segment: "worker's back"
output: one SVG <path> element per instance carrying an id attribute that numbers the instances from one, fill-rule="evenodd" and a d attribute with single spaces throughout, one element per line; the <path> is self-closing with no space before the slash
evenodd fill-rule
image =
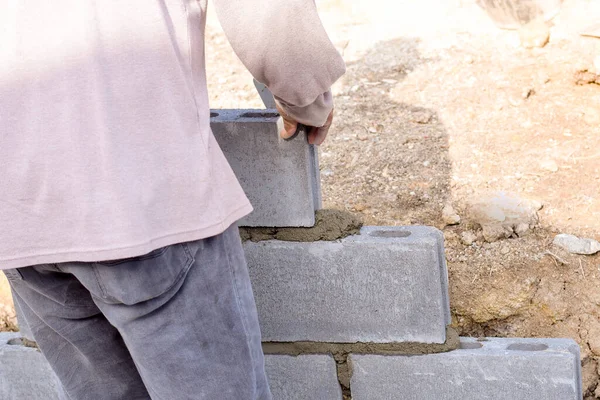
<path id="1" fill-rule="evenodd" d="M 177 0 L 79 1 L 0 0 L 0 231 L 0 269 L 44 263 L 105 260 L 136 256 L 166 245 L 213 236 L 252 210 L 210 131 L 204 60 L 204 34 L 205 2 Z M 331 108 L 331 97 L 324 95 L 345 68 L 319 22 L 313 0 L 256 2 L 216 0 L 216 4 L 224 29 L 238 55 L 258 80 L 267 84 L 292 117 L 315 126 L 323 125 Z"/>

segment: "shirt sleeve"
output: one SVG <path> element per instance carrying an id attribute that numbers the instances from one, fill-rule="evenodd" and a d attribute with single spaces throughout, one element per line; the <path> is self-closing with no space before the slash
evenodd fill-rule
<path id="1" fill-rule="evenodd" d="M 345 72 L 345 63 L 329 38 L 320 20 L 314 0 L 267 0 L 259 2 L 248 0 L 213 0 L 221 24 L 228 39 L 237 55 L 256 80 L 265 84 L 272 92 L 276 100 L 288 114 L 301 123 L 312 126 L 323 126 L 334 105 L 330 88 Z"/>

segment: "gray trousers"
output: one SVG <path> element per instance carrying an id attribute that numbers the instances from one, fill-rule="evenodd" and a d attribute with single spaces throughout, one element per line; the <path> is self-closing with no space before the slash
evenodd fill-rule
<path id="1" fill-rule="evenodd" d="M 63 385 L 68 397 L 73 400 L 133 400 L 142 399 L 165 400 L 203 399 L 210 400 L 270 400 L 271 396 L 266 379 L 257 313 L 239 233 L 235 224 L 221 235 L 193 242 L 172 245 L 135 258 L 95 263 L 71 263 L 40 265 L 5 271 L 16 299 L 40 348 Z"/>

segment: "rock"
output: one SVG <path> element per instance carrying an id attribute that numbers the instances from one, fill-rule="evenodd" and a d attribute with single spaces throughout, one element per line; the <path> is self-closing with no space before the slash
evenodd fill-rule
<path id="1" fill-rule="evenodd" d="M 365 210 L 370 207 L 366 204 L 360 203 L 353 206 L 354 210 L 360 212 Z"/>
<path id="2" fill-rule="evenodd" d="M 430 123 L 433 117 L 432 113 L 428 111 L 422 110 L 424 111 L 415 111 L 411 113 L 411 121 L 417 123 L 422 124 L 426 124 Z"/>
<path id="3" fill-rule="evenodd" d="M 544 170 L 552 172 L 557 172 L 559 168 L 556 162 L 557 161 L 555 161 L 551 159 L 546 159 L 548 160 L 545 160 L 540 163 L 540 167 Z"/>
<path id="4" fill-rule="evenodd" d="M 443 208 L 442 212 L 442 216 L 443 222 L 447 225 L 455 225 L 460 223 L 460 217 L 456 212 L 452 206 L 448 204 Z"/>
<path id="5" fill-rule="evenodd" d="M 579 85 L 592 84 L 600 84 L 600 76 L 594 72 L 584 68 L 584 69 L 577 69 L 574 75 L 575 84 Z"/>
<path id="6" fill-rule="evenodd" d="M 588 392 L 592 394 L 594 390 L 598 385 L 598 379 L 597 362 L 591 357 L 586 358 L 582 358 L 582 368 L 581 372 L 582 376 L 583 389 L 584 393 Z"/>
<path id="7" fill-rule="evenodd" d="M 477 232 L 476 236 L 477 236 L 476 240 L 477 242 L 481 242 L 485 241 L 485 236 L 484 238 L 483 231 L 481 230 Z"/>
<path id="8" fill-rule="evenodd" d="M 503 255 L 505 255 L 509 254 L 511 250 L 510 251 L 510 247 L 505 245 L 506 246 L 504 246 L 500 249 L 500 253 Z"/>
<path id="9" fill-rule="evenodd" d="M 592 239 L 584 238 L 579 238 L 573 235 L 565 234 L 559 234 L 553 239 L 553 244 L 569 252 L 574 254 L 587 255 L 592 255 L 600 252 L 600 242 Z"/>
<path id="10" fill-rule="evenodd" d="M 549 41 L 550 37 L 550 30 L 548 26 L 543 19 L 536 19 L 522 26 L 519 30 L 519 36 L 522 46 L 526 48 L 541 48 L 545 46 Z"/>
<path id="11" fill-rule="evenodd" d="M 455 302 L 453 308 L 458 315 L 467 315 L 476 323 L 482 324 L 491 321 L 496 321 L 505 319 L 520 314 L 529 308 L 534 297 L 537 291 L 537 278 L 527 278 L 526 280 L 506 282 L 505 290 L 501 291 L 493 290 L 487 290 L 479 293 L 477 296 L 470 299 L 462 299 L 464 302 Z"/>
<path id="12" fill-rule="evenodd" d="M 510 228 L 504 227 L 501 225 L 483 225 L 482 228 L 483 235 L 485 240 L 490 243 L 503 239 L 509 238 L 513 232 Z"/>
<path id="13" fill-rule="evenodd" d="M 586 326 L 588 332 L 587 339 L 588 344 L 591 351 L 595 356 L 600 356 L 600 324 L 597 320 L 593 321 L 591 318 L 587 321 L 588 323 Z"/>
<path id="14" fill-rule="evenodd" d="M 526 234 L 531 228 L 537 225 L 538 221 L 537 211 L 541 208 L 541 203 L 534 201 L 523 199 L 500 192 L 495 194 L 479 197 L 469 202 L 468 213 L 469 218 L 481 226 L 484 239 L 488 242 L 493 242 L 501 239 L 510 237 L 514 234 L 521 236 Z"/>
<path id="15" fill-rule="evenodd" d="M 461 233 L 460 237 L 461 241 L 464 245 L 469 246 L 473 244 L 473 243 L 477 241 L 477 236 L 474 232 L 470 231 L 465 231 Z"/>
<path id="16" fill-rule="evenodd" d="M 533 88 L 525 88 L 524 90 L 523 88 L 522 95 L 523 99 L 527 99 L 534 95 L 535 93 L 535 89 Z"/>
<path id="17" fill-rule="evenodd" d="M 519 223 L 514 229 L 514 233 L 518 234 L 517 235 L 517 236 L 522 237 L 528 234 L 530 229 L 530 228 L 529 224 L 525 223 Z"/>

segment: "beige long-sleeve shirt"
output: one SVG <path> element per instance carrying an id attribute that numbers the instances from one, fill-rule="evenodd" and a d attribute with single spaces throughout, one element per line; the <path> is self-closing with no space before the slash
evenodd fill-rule
<path id="1" fill-rule="evenodd" d="M 0 269 L 70 261 L 96 261 L 137 256 L 166 245 L 208 237 L 221 232 L 252 209 L 210 131 L 204 57 L 205 0 L 55 0 L 51 1 L 0 0 Z M 244 0 L 215 0 L 216 12 L 235 51 L 254 77 L 268 85 L 289 113 L 305 124 L 322 126 L 333 105 L 328 88 L 344 73 L 344 64 L 321 25 L 313 0 L 268 0 L 260 3 Z"/>

